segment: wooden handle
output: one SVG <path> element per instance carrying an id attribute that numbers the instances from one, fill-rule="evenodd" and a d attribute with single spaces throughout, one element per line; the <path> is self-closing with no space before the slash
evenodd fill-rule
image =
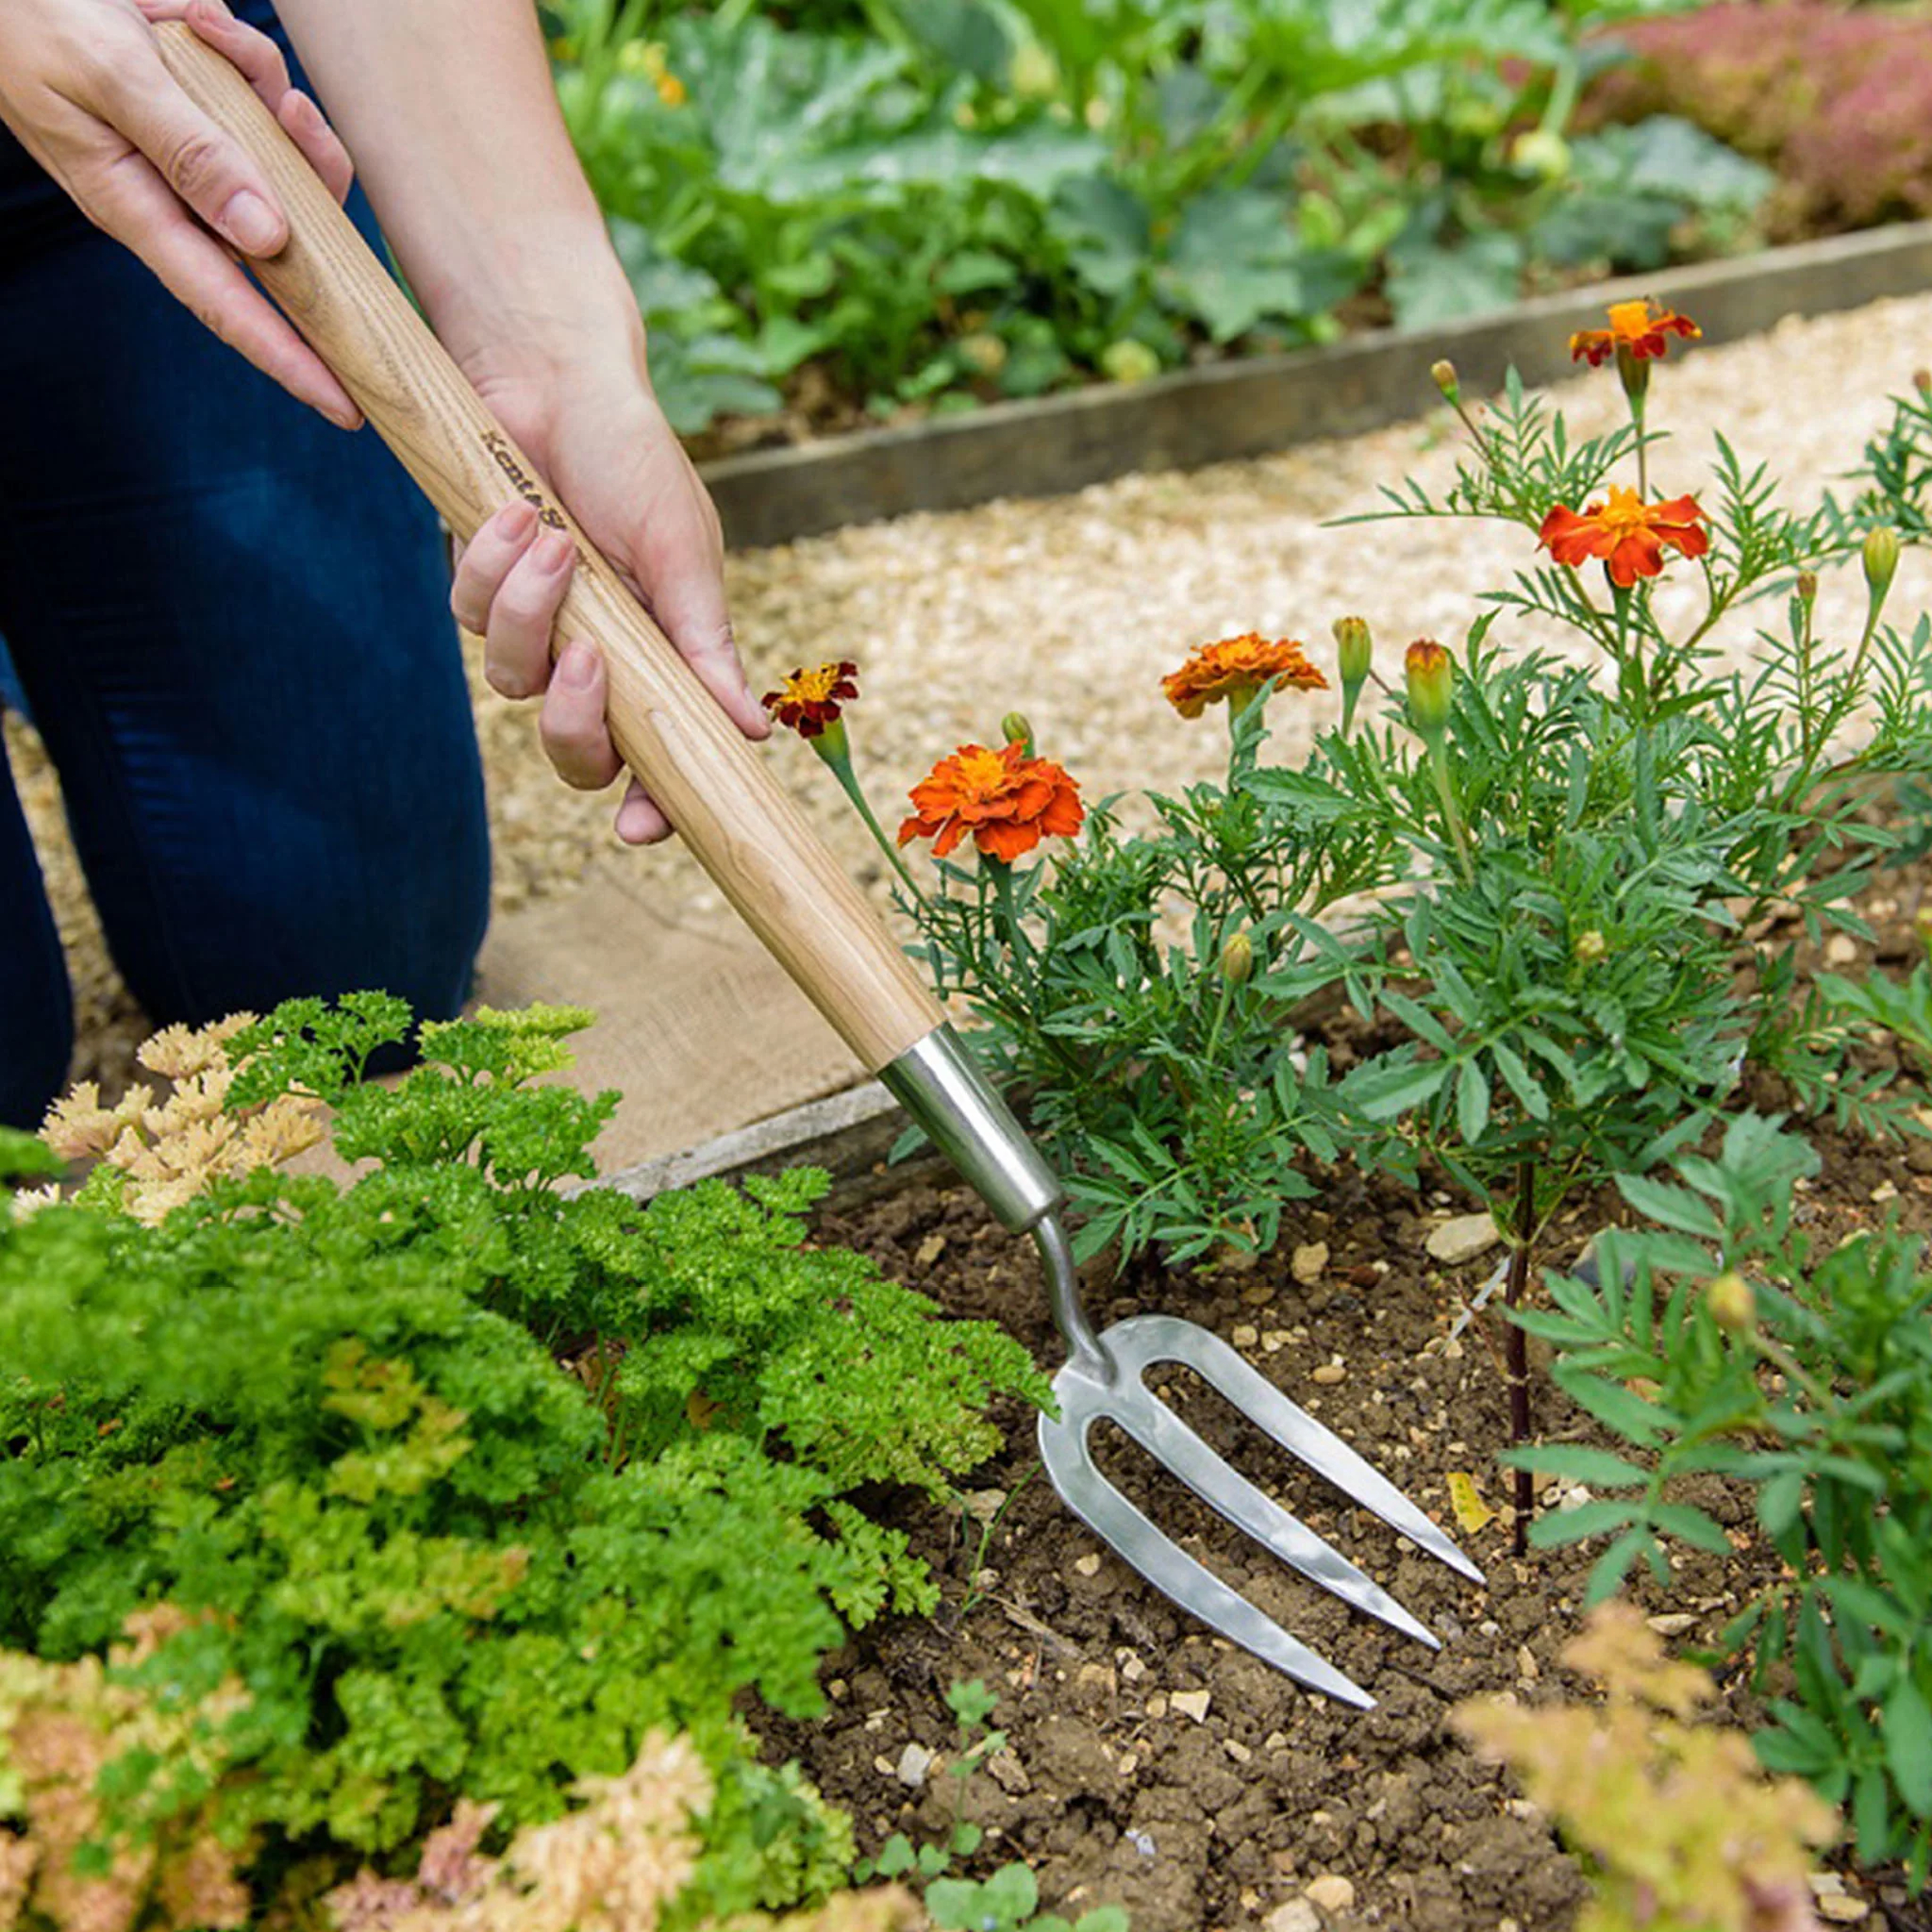
<path id="1" fill-rule="evenodd" d="M 278 255 L 248 265 L 342 383 L 460 539 L 467 541 L 488 517 L 520 495 L 576 541 L 579 558 L 557 628 L 598 646 L 608 668 L 608 724 L 619 753 L 742 917 L 869 1070 L 876 1071 L 942 1023 L 943 1015 L 897 945 L 744 739 L 608 562 L 556 502 L 242 75 L 183 25 L 156 29 L 165 65 L 190 96 L 246 149 L 270 179 L 289 221 L 290 241 Z"/>

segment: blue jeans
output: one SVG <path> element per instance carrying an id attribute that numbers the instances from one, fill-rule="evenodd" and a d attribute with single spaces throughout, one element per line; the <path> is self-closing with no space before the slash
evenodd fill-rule
<path id="1" fill-rule="evenodd" d="M 448 570 L 435 518 L 372 430 L 346 435 L 287 397 L 181 308 L 134 256 L 95 231 L 0 129 L 0 628 L 30 712 L 59 771 L 74 838 L 117 965 L 153 1021 L 198 1022 L 291 996 L 378 987 L 405 996 L 425 1017 L 450 1017 L 464 999 L 488 911 L 488 857 L 480 760 L 447 597 Z M 0 763 L 0 1120 L 34 1126 L 64 1080 L 72 1044 L 71 996 L 52 915 L 11 777 Z"/>

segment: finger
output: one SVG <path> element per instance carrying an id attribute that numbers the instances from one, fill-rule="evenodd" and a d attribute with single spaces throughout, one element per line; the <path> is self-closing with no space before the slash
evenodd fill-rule
<path id="1" fill-rule="evenodd" d="M 623 767 L 611 742 L 605 721 L 607 682 L 602 656 L 587 643 L 572 640 L 560 651 L 540 716 L 540 738 L 547 756 L 564 782 L 580 790 L 599 790 L 612 783 Z"/>
<path id="2" fill-rule="evenodd" d="M 489 605 L 485 629 L 485 672 L 488 682 L 502 695 L 513 699 L 531 696 L 544 689 L 550 675 L 551 640 L 555 619 L 568 587 L 574 559 L 574 547 L 566 535 L 547 530 L 512 564 Z"/>
<path id="3" fill-rule="evenodd" d="M 276 111 L 277 119 L 339 204 L 346 202 L 354 180 L 354 166 L 349 153 L 314 101 L 306 94 L 292 86 L 283 95 Z"/>
<path id="4" fill-rule="evenodd" d="M 266 177 L 245 151 L 172 79 L 150 44 L 144 59 L 109 66 L 97 77 L 104 118 L 146 157 L 169 187 L 210 227 L 245 256 L 268 257 L 279 251 L 287 242 L 287 223 Z"/>
<path id="5" fill-rule="evenodd" d="M 660 843 L 672 836 L 674 827 L 638 781 L 633 780 L 615 817 L 615 828 L 619 838 L 627 844 L 642 846 Z"/>
<path id="6" fill-rule="evenodd" d="M 673 645 L 746 736 L 756 741 L 769 736 L 770 725 L 764 710 L 750 688 L 736 650 L 723 586 L 721 550 L 706 493 L 693 474 L 684 513 L 646 527 L 648 563 L 645 587 L 654 615 Z"/>
<path id="7" fill-rule="evenodd" d="M 101 227 L 138 255 L 169 291 L 218 336 L 291 393 L 343 428 L 354 430 L 362 421 L 357 407 L 327 367 L 239 269 L 216 241 L 189 220 L 167 185 L 142 156 L 130 152 L 108 164 L 87 188 L 84 205 Z"/>
<path id="8" fill-rule="evenodd" d="M 538 521 L 534 507 L 520 499 L 499 512 L 482 525 L 460 555 L 453 577 L 450 599 L 452 613 L 461 626 L 480 636 L 486 631 L 492 604 L 510 568 L 523 556 L 538 534 Z"/>

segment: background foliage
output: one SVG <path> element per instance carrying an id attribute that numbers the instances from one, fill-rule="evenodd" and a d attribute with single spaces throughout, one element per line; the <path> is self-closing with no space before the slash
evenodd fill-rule
<path id="1" fill-rule="evenodd" d="M 1586 34 L 1645 8 L 1635 0 L 894 0 L 704 9 L 650 0 L 556 0 L 548 9 L 561 100 L 650 325 L 654 379 L 679 428 L 790 407 L 820 425 L 1035 393 L 1096 375 L 1130 380 L 1206 355 L 1329 339 L 1349 316 L 1424 326 L 1502 305 L 1548 278 L 1641 270 L 1740 239 L 1771 178 L 1675 113 L 1566 139 L 1579 86 L 1613 54 Z"/>

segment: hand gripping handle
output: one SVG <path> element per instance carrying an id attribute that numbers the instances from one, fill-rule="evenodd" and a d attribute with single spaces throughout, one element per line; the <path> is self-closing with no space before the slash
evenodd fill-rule
<path id="1" fill-rule="evenodd" d="M 248 266 L 338 379 L 460 538 L 467 541 L 490 516 L 520 495 L 576 543 L 579 560 L 557 625 L 559 634 L 594 643 L 608 665 L 609 727 L 621 755 L 749 925 L 871 1072 L 885 1066 L 943 1023 L 941 1010 L 872 909 L 621 579 L 557 502 L 243 77 L 183 25 L 157 27 L 163 61 L 185 91 L 246 149 L 270 179 L 289 221 L 290 240 L 277 256 Z"/>

